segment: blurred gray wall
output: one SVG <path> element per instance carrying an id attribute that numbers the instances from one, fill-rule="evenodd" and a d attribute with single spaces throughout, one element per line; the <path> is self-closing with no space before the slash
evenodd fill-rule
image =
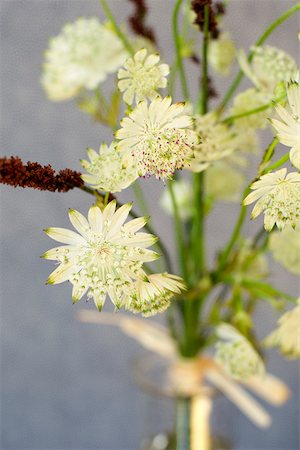
<path id="1" fill-rule="evenodd" d="M 1 442 L 1 450 L 85 450 L 89 449 L 114 450 L 136 450 L 143 435 L 169 428 L 172 417 L 172 406 L 167 400 L 151 399 L 136 386 L 130 374 L 133 361 L 142 351 L 137 344 L 128 339 L 115 329 L 77 323 L 75 313 L 82 307 L 88 307 L 83 302 L 75 306 L 71 304 L 70 287 L 67 283 L 53 287 L 45 286 L 45 281 L 53 266 L 38 257 L 53 244 L 41 231 L 48 226 L 68 226 L 67 209 L 72 206 L 86 213 L 91 201 L 83 192 L 75 191 L 67 194 L 45 193 L 2 186 L 1 203 Z M 78 159 L 83 156 L 87 146 L 97 149 L 101 141 L 110 141 L 111 134 L 78 111 L 71 102 L 56 104 L 47 101 L 39 83 L 42 54 L 50 37 L 58 33 L 64 23 L 80 16 L 104 17 L 98 0 L 1 0 L 1 153 L 5 155 L 18 155 L 27 160 L 50 163 L 57 169 L 68 167 L 80 169 Z M 274 350 L 270 355 L 268 369 L 286 381 L 291 387 L 292 397 L 284 407 L 277 409 L 266 406 L 273 417 L 273 425 L 267 430 L 259 430 L 225 399 L 216 400 L 212 424 L 217 433 L 229 437 L 237 450 L 295 450 L 299 448 L 299 367 L 297 363 L 284 361 Z M 242 47 L 247 48 L 269 23 L 296 2 L 286 0 L 232 0 L 223 24 Z M 174 2 L 170 0 L 148 0 L 150 7 L 149 23 L 154 23 L 165 58 L 170 63 L 172 49 L 170 17 Z M 210 240 L 208 244 L 210 255 L 228 236 L 237 211 L 235 205 L 218 206 L 209 221 Z M 174 244 L 171 233 L 171 221 L 158 210 L 157 202 L 163 187 L 161 183 L 150 180 L 143 183 L 145 193 L 151 205 L 154 226 L 158 229 L 174 255 Z M 297 55 L 297 18 L 293 17 L 270 38 L 269 42 Z M 274 264 L 274 278 L 278 286 L 295 295 L 299 293 L 299 282 L 279 266 Z M 260 335 L 265 336 L 275 322 L 275 316 L 268 307 L 261 307 L 257 316 Z M 109 0 L 118 21 L 125 21 L 132 6 L 125 0 Z M 249 234 L 253 234 L 259 225 L 259 221 L 246 226 Z M 217 80 L 219 92 L 223 90 L 229 81 Z M 196 79 L 196 69 L 190 66 L 190 77 Z M 132 193 L 128 190 L 121 198 L 132 199 Z"/>

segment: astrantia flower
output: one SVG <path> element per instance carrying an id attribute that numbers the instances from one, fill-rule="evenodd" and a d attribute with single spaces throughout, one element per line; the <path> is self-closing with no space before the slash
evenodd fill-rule
<path id="1" fill-rule="evenodd" d="M 252 212 L 252 219 L 256 218 L 261 212 L 265 212 L 264 225 L 266 230 L 270 232 L 276 223 L 278 229 L 282 229 L 287 225 L 296 226 L 300 219 L 300 174 L 296 172 L 287 173 L 287 169 L 283 168 L 275 172 L 264 175 L 250 186 L 254 191 L 245 198 L 243 204 L 248 205 L 258 200 Z"/>
<path id="2" fill-rule="evenodd" d="M 269 248 L 271 252 L 274 259 L 282 264 L 286 269 L 295 274 L 300 275 L 300 227 L 297 226 L 295 230 L 291 227 L 286 227 L 280 232 L 274 232 L 270 235 L 269 242 Z"/>
<path id="3" fill-rule="evenodd" d="M 284 108 L 279 104 L 275 108 L 282 121 L 276 119 L 272 119 L 271 122 L 277 132 L 277 136 L 280 142 L 285 145 L 291 147 L 290 154 L 289 154 L 291 162 L 299 171 L 300 169 L 300 87 L 297 82 L 293 82 L 288 85 L 287 91 L 288 108 Z"/>
<path id="4" fill-rule="evenodd" d="M 148 275 L 144 279 L 136 281 L 129 290 L 129 292 L 126 296 L 125 303 L 125 307 L 133 313 L 141 313 L 143 316 L 148 317 L 165 310 L 169 307 L 171 298 L 174 296 L 174 292 L 178 294 L 186 288 L 181 278 L 167 273 L 162 273 L 160 274 L 154 274 Z"/>
<path id="5" fill-rule="evenodd" d="M 117 70 L 123 63 L 128 56 L 128 52 L 124 49 L 124 45 L 114 32 L 107 26 L 100 24 L 97 18 L 81 18 L 64 26 L 61 33 L 50 40 L 48 49 L 45 53 L 45 61 L 43 67 L 43 72 L 41 82 L 49 98 L 55 101 L 67 100 L 75 96 L 83 89 L 95 89 L 101 82 L 105 80 L 108 74 Z"/>
<path id="6" fill-rule="evenodd" d="M 192 187 L 190 183 L 183 179 L 173 180 L 173 188 L 180 217 L 184 222 L 191 217 L 193 213 L 193 207 L 192 203 L 193 195 L 193 191 Z M 164 189 L 160 202 L 161 207 L 170 215 L 174 215 L 174 210 L 170 192 L 168 189 Z"/>
<path id="7" fill-rule="evenodd" d="M 236 49 L 235 45 L 233 41 L 230 37 L 228 33 L 223 33 L 217 38 L 219 39 L 214 39 L 209 42 L 208 55 L 208 60 L 213 69 L 218 73 L 225 76 L 229 75 L 231 67 L 235 59 L 236 53 Z"/>
<path id="8" fill-rule="evenodd" d="M 158 97 L 149 104 L 145 101 L 140 102 L 127 118 L 124 118 L 121 122 L 122 128 L 116 132 L 116 138 L 121 141 L 117 144 L 117 150 L 128 152 L 129 150 L 136 160 L 139 174 L 141 176 L 155 175 L 159 179 L 165 179 L 170 178 L 174 175 L 175 171 L 183 168 L 188 162 L 193 155 L 193 146 L 195 142 L 194 132 L 185 128 L 191 126 L 191 118 L 185 114 L 185 105 L 182 103 L 171 104 L 171 97 L 162 98 Z"/>
<path id="9" fill-rule="evenodd" d="M 226 124 L 219 123 L 215 114 L 213 113 L 209 113 L 204 115 L 198 115 L 194 116 L 194 129 L 199 139 L 199 143 L 196 144 L 194 148 L 194 158 L 191 163 L 190 169 L 195 172 L 199 172 L 205 170 L 210 164 L 227 156 L 235 150 L 235 144 L 233 136 L 229 128 Z"/>
<path id="10" fill-rule="evenodd" d="M 283 354 L 288 357 L 292 359 L 300 358 L 300 299 L 299 297 L 297 304 L 294 308 L 282 315 L 278 321 L 278 326 L 265 340 L 265 345 L 271 347 L 278 346 Z"/>
<path id="11" fill-rule="evenodd" d="M 85 160 L 81 160 L 81 165 L 86 169 L 89 174 L 82 175 L 82 179 L 87 183 L 92 185 L 96 189 L 98 189 L 113 193 L 118 192 L 132 184 L 138 177 L 136 165 L 131 154 L 123 154 L 117 151 L 113 143 L 109 147 L 105 144 L 101 144 L 99 153 L 89 148 L 87 152 L 90 162 Z"/>
<path id="12" fill-rule="evenodd" d="M 256 375 L 264 375 L 264 365 L 261 358 L 249 341 L 232 326 L 225 323 L 217 327 L 217 335 L 220 340 L 216 345 L 216 352 L 215 359 L 224 369 L 228 374 L 235 378 L 244 379 Z"/>
<path id="13" fill-rule="evenodd" d="M 233 116 L 245 113 L 248 111 L 258 108 L 266 104 L 271 101 L 272 96 L 267 93 L 263 91 L 260 91 L 254 88 L 251 88 L 246 90 L 235 96 L 233 104 L 229 111 L 229 116 Z M 268 123 L 267 118 L 271 116 L 272 108 L 269 108 L 263 111 L 236 119 L 234 122 L 235 127 L 240 127 L 246 129 L 263 129 L 267 127 Z"/>
<path id="14" fill-rule="evenodd" d="M 128 59 L 118 73 L 118 87 L 122 93 L 124 92 L 123 98 L 126 103 L 130 105 L 134 102 L 134 97 L 137 104 L 141 100 L 149 99 L 151 100 L 155 99 L 158 94 L 158 89 L 166 87 L 167 81 L 166 77 L 169 73 L 169 66 L 166 64 L 158 64 L 160 60 L 160 56 L 157 54 L 151 54 L 147 56 L 147 49 L 141 49 L 135 54 L 133 58 Z"/>
<path id="15" fill-rule="evenodd" d="M 58 261 L 61 265 L 48 277 L 48 284 L 55 284 L 69 280 L 73 285 L 72 301 L 77 302 L 86 293 L 89 298 L 93 298 L 97 307 L 100 311 L 106 299 L 107 293 L 117 308 L 123 307 L 130 308 L 128 301 L 128 291 L 134 291 L 135 282 L 149 280 L 142 268 L 144 262 L 149 262 L 157 259 L 160 255 L 146 248 L 156 243 L 157 238 L 150 234 L 138 232 L 146 223 L 147 218 L 143 217 L 132 220 L 124 224 L 131 209 L 131 204 L 125 204 L 116 211 L 116 201 L 111 201 L 102 212 L 96 205 L 91 207 L 88 214 L 88 220 L 80 213 L 74 210 L 70 210 L 69 215 L 72 224 L 79 234 L 64 228 L 49 228 L 44 231 L 53 239 L 66 245 L 49 250 L 43 256 L 44 258 Z M 183 284 L 181 279 L 173 283 L 167 281 L 169 276 L 172 280 L 172 275 L 164 275 L 166 282 L 161 286 L 170 292 L 178 292 Z M 158 310 L 158 290 L 155 299 L 154 309 Z M 167 294 L 162 289 L 163 297 Z M 162 298 L 162 303 L 166 302 Z"/>
<path id="16" fill-rule="evenodd" d="M 275 47 L 267 46 L 252 47 L 253 56 L 252 61 L 249 63 L 244 52 L 240 52 L 238 60 L 244 73 L 254 84 L 258 89 L 266 91 L 272 94 L 278 82 L 288 82 L 297 71 L 297 67 L 293 58 L 285 52 Z"/>

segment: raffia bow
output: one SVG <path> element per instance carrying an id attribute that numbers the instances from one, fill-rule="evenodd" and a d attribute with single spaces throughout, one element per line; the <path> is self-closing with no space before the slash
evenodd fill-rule
<path id="1" fill-rule="evenodd" d="M 236 380 L 225 374 L 221 366 L 208 356 L 201 356 L 190 360 L 179 358 L 173 341 L 166 328 L 153 321 L 146 321 L 126 316 L 117 316 L 111 313 L 99 313 L 87 310 L 81 310 L 77 317 L 81 322 L 116 326 L 129 336 L 138 342 L 145 348 L 169 360 L 169 368 L 167 376 L 169 388 L 173 395 L 191 398 L 191 450 L 209 450 L 210 446 L 209 419 L 212 407 L 212 391 L 216 390 L 221 392 L 233 403 L 256 425 L 263 428 L 268 427 L 271 423 L 271 417 L 263 407 L 245 390 L 244 386 L 269 403 L 275 406 L 279 406 L 286 402 L 290 394 L 289 390 L 285 383 L 276 377 L 267 373 L 262 377 L 254 376 L 245 380 Z"/>

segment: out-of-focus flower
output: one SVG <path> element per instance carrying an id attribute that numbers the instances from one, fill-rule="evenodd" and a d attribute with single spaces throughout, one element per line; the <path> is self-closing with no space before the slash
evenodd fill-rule
<path id="1" fill-rule="evenodd" d="M 265 92 L 258 90 L 254 88 L 251 88 L 246 90 L 235 96 L 233 103 L 233 105 L 229 111 L 229 115 L 233 116 L 245 113 L 248 111 L 253 110 L 262 106 L 270 102 L 272 97 Z M 246 130 L 253 129 L 263 129 L 267 127 L 268 123 L 267 119 L 270 115 L 272 111 L 272 107 L 265 110 L 254 114 L 252 114 L 239 118 L 234 121 L 235 128 L 242 128 Z"/>
<path id="2" fill-rule="evenodd" d="M 263 210 L 265 214 L 264 222 L 264 226 L 267 231 L 271 231 L 275 224 L 281 229 L 288 225 L 295 227 L 299 221 L 300 215 L 300 174 L 296 172 L 287 173 L 287 169 L 283 168 L 275 172 L 264 175 L 257 181 L 251 185 L 252 192 L 244 200 L 243 204 L 248 205 L 258 200 L 252 212 L 252 219 L 256 218 Z"/>
<path id="3" fill-rule="evenodd" d="M 208 55 L 208 60 L 213 69 L 218 73 L 225 76 L 229 75 L 231 67 L 235 59 L 236 55 L 236 48 L 234 42 L 230 37 L 228 33 L 223 33 L 216 39 L 210 40 L 209 44 Z"/>
<path id="4" fill-rule="evenodd" d="M 117 151 L 114 144 L 107 146 L 106 144 L 102 144 L 99 149 L 99 153 L 91 149 L 87 149 L 87 153 L 90 161 L 82 160 L 80 161 L 82 166 L 87 170 L 88 174 L 83 174 L 82 179 L 87 183 L 98 189 L 113 193 L 118 192 L 126 188 L 138 178 L 137 167 L 131 154 L 123 154 Z"/>
<path id="5" fill-rule="evenodd" d="M 248 62 L 246 54 L 242 51 L 239 53 L 238 58 L 241 68 L 245 74 L 253 83 L 258 89 L 269 92 L 272 95 L 278 82 L 287 82 L 293 77 L 297 70 L 297 66 L 293 58 L 285 52 L 275 47 L 269 46 L 265 46 L 252 47 L 253 56 L 252 61 Z"/>
<path id="6" fill-rule="evenodd" d="M 286 269 L 295 274 L 300 275 L 300 227 L 296 227 L 295 231 L 292 227 L 286 227 L 280 232 L 274 232 L 270 235 L 269 242 L 269 248 L 271 252 L 274 259 L 281 263 Z"/>
<path id="7" fill-rule="evenodd" d="M 169 307 L 171 298 L 176 294 L 180 294 L 181 290 L 185 290 L 185 286 L 182 279 L 180 277 L 166 273 L 162 273 L 160 274 L 154 274 L 148 275 L 142 280 L 137 280 L 129 289 L 125 299 L 125 308 L 134 313 L 141 313 L 143 316 L 148 317 L 164 311 Z"/>
<path id="8" fill-rule="evenodd" d="M 289 311 L 282 315 L 278 321 L 278 326 L 265 340 L 265 345 L 269 347 L 273 347 L 275 346 L 279 347 L 282 353 L 286 356 L 292 359 L 300 358 L 300 298 L 299 298 L 295 307 Z"/>
<path id="9" fill-rule="evenodd" d="M 176 201 L 181 219 L 184 221 L 188 220 L 192 216 L 193 208 L 192 204 L 193 194 L 193 190 L 191 184 L 187 181 L 183 179 L 178 180 L 173 180 L 173 188 L 176 199 Z M 164 189 L 160 202 L 161 207 L 170 215 L 174 215 L 174 210 L 172 201 L 170 193 L 168 189 Z"/>
<path id="10" fill-rule="evenodd" d="M 217 327 L 217 335 L 220 340 L 216 343 L 216 350 L 215 359 L 224 369 L 232 377 L 239 379 L 244 379 L 256 375 L 264 375 L 264 365 L 260 356 L 253 347 L 250 342 L 231 325 L 224 323 Z"/>
<path id="11" fill-rule="evenodd" d="M 191 119 L 185 112 L 185 105 L 182 103 L 171 104 L 172 100 L 169 96 L 163 99 L 158 97 L 149 104 L 145 101 L 140 102 L 132 112 L 125 118 L 121 122 L 122 128 L 117 131 L 115 136 L 119 141 L 116 148 L 120 151 L 130 152 L 135 159 L 137 164 L 138 170 L 140 176 L 146 176 L 155 175 L 157 179 L 163 179 L 172 178 L 176 170 L 182 169 L 193 156 L 193 147 L 195 143 L 195 136 L 193 132 L 187 128 L 191 126 Z"/>
<path id="12" fill-rule="evenodd" d="M 291 147 L 290 154 L 289 154 L 291 162 L 299 171 L 300 169 L 300 88 L 298 82 L 291 82 L 287 88 L 288 108 L 285 108 L 278 104 L 275 108 L 278 114 L 282 120 L 272 119 L 271 123 L 277 132 L 277 136 L 280 142 L 285 145 Z"/>
<path id="13" fill-rule="evenodd" d="M 234 137 L 236 149 L 235 155 L 242 153 L 247 153 L 254 154 L 258 152 L 259 146 L 259 141 L 257 131 L 253 128 L 246 128 L 237 126 L 234 124 L 231 128 L 232 133 Z"/>
<path id="14" fill-rule="evenodd" d="M 51 39 L 49 43 L 49 47 L 45 53 L 45 61 L 43 67 L 43 71 L 41 82 L 50 100 L 58 101 L 70 99 L 74 97 L 83 89 L 91 90 L 96 88 L 101 82 L 105 80 L 108 74 L 117 70 L 124 62 L 128 56 L 128 52 L 124 49 L 124 45 L 115 33 L 110 29 L 109 25 L 104 25 L 99 22 L 97 18 L 80 18 L 74 22 L 65 25 L 59 35 Z"/>
<path id="15" fill-rule="evenodd" d="M 215 113 L 206 113 L 208 114 L 194 116 L 194 129 L 200 141 L 194 146 L 194 159 L 192 160 L 189 168 L 194 172 L 200 172 L 204 170 L 212 163 L 221 159 L 222 159 L 232 153 L 235 149 L 234 135 L 226 124 L 218 122 Z"/>
<path id="16" fill-rule="evenodd" d="M 135 99 L 136 103 L 146 99 L 154 100 L 158 93 L 157 91 L 161 88 L 165 88 L 167 84 L 167 79 L 166 77 L 169 73 L 169 66 L 166 64 L 159 64 L 160 58 L 159 54 L 153 54 L 147 55 L 147 49 L 142 49 L 135 53 L 134 58 L 129 58 L 118 72 L 118 87 L 123 94 L 123 100 L 131 106 Z"/>
<path id="17" fill-rule="evenodd" d="M 241 170 L 235 167 L 226 159 L 217 161 L 206 170 L 205 183 L 205 191 L 209 197 L 217 201 L 223 201 L 234 202 L 240 200 L 241 192 L 245 183 L 245 177 Z"/>

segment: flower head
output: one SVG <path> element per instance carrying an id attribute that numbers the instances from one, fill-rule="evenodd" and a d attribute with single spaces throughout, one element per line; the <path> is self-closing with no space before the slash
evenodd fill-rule
<path id="1" fill-rule="evenodd" d="M 225 76 L 229 75 L 231 67 L 235 59 L 236 53 L 236 49 L 235 45 L 233 41 L 230 37 L 228 33 L 222 33 L 218 38 L 210 41 L 209 43 L 208 60 L 213 69 L 218 73 Z"/>
<path id="2" fill-rule="evenodd" d="M 123 68 L 119 69 L 118 76 L 118 88 L 124 93 L 123 97 L 125 102 L 130 105 L 136 100 L 136 103 L 146 99 L 154 100 L 158 94 L 158 89 L 166 87 L 167 83 L 166 77 L 169 73 L 169 66 L 166 64 L 158 64 L 160 60 L 160 56 L 157 54 L 153 54 L 147 55 L 147 49 L 142 49 L 135 53 L 134 58 L 130 58 L 124 63 Z"/>
<path id="3" fill-rule="evenodd" d="M 125 303 L 125 307 L 133 313 L 141 313 L 143 316 L 148 317 L 160 312 L 166 311 L 170 304 L 170 299 L 174 296 L 174 292 L 178 294 L 186 288 L 181 278 L 167 273 L 162 273 L 160 274 L 154 274 L 148 275 L 143 279 L 137 280 L 132 286 L 126 296 Z"/>
<path id="4" fill-rule="evenodd" d="M 122 154 L 116 150 L 115 145 L 111 144 L 108 148 L 107 144 L 102 144 L 99 149 L 99 153 L 89 148 L 87 152 L 90 161 L 81 160 L 81 165 L 86 169 L 89 174 L 82 175 L 82 179 L 87 183 L 92 185 L 96 189 L 98 189 L 113 193 L 118 192 L 132 184 L 138 177 L 136 165 L 131 154 Z"/>
<path id="5" fill-rule="evenodd" d="M 45 60 L 41 82 L 49 98 L 55 101 L 67 100 L 75 96 L 83 89 L 95 89 L 101 82 L 105 80 L 108 74 L 113 72 L 121 66 L 128 55 L 121 41 L 113 31 L 108 27 L 100 23 L 97 18 L 79 18 L 73 23 L 66 24 L 59 35 L 50 40 L 49 47 L 45 54 Z"/>
<path id="6" fill-rule="evenodd" d="M 194 158 L 191 163 L 190 169 L 195 172 L 199 172 L 205 170 L 210 164 L 227 156 L 235 150 L 235 146 L 234 137 L 230 131 L 228 126 L 218 122 L 215 113 L 209 113 L 204 115 L 198 115 L 194 116 L 194 129 L 199 139 L 199 143 L 194 146 Z"/>
<path id="7" fill-rule="evenodd" d="M 291 162 L 299 171 L 300 169 L 300 85 L 296 82 L 291 82 L 287 88 L 288 108 L 285 108 L 278 104 L 275 108 L 278 114 L 282 120 L 272 119 L 271 123 L 277 132 L 277 136 L 280 142 L 285 145 L 291 147 L 290 154 L 289 154 Z"/>
<path id="8" fill-rule="evenodd" d="M 269 248 L 271 252 L 274 259 L 282 264 L 286 269 L 295 274 L 300 275 L 300 228 L 296 226 L 296 229 L 287 226 L 280 232 L 274 232 L 270 235 L 269 242 Z"/>
<path id="9" fill-rule="evenodd" d="M 296 64 L 293 58 L 285 52 L 275 47 L 269 46 L 264 46 L 252 47 L 252 54 L 253 56 L 251 62 L 249 63 L 244 52 L 240 52 L 238 60 L 243 71 L 259 90 L 267 91 L 272 95 L 278 82 L 288 82 L 293 76 L 297 70 Z"/>
<path id="10" fill-rule="evenodd" d="M 258 108 L 266 104 L 271 101 L 271 96 L 267 93 L 263 91 L 258 90 L 254 88 L 250 88 L 242 92 L 235 96 L 234 100 L 233 105 L 229 111 L 229 115 L 232 116 L 245 113 L 250 110 Z M 268 123 L 267 119 L 273 109 L 269 108 L 263 111 L 236 119 L 234 123 L 235 127 L 242 128 L 246 130 L 253 129 L 263 129 L 267 127 Z"/>
<path id="11" fill-rule="evenodd" d="M 278 229 L 282 229 L 287 225 L 296 226 L 300 218 L 300 174 L 296 172 L 287 173 L 287 169 L 283 168 L 275 172 L 264 175 L 257 181 L 251 185 L 252 192 L 244 200 L 243 204 L 248 205 L 258 200 L 252 212 L 252 219 L 256 218 L 261 212 L 265 212 L 264 225 L 266 230 L 270 232 L 276 223 Z"/>
<path id="12" fill-rule="evenodd" d="M 130 152 L 135 158 L 140 176 L 144 176 L 155 175 L 157 179 L 163 179 L 170 178 L 174 175 L 175 171 L 183 168 L 193 156 L 193 146 L 195 142 L 194 132 L 187 129 L 191 124 L 191 120 L 189 116 L 185 114 L 185 105 L 182 103 L 171 104 L 171 98 L 167 97 L 163 99 L 157 97 L 149 104 L 145 101 L 140 102 L 128 117 L 124 118 L 121 122 L 122 128 L 116 132 L 116 137 L 119 141 L 116 148 L 121 151 Z"/>
<path id="13" fill-rule="evenodd" d="M 271 347 L 278 346 L 283 354 L 288 357 L 292 359 L 300 358 L 300 299 L 299 297 L 297 304 L 294 308 L 282 315 L 278 321 L 278 326 L 265 340 L 265 345 Z"/>
<path id="14" fill-rule="evenodd" d="M 48 278 L 48 284 L 54 284 L 61 283 L 68 280 L 73 284 L 72 302 L 78 302 L 87 293 L 88 298 L 93 298 L 97 307 L 100 311 L 108 294 L 114 304 L 118 308 L 123 307 L 130 308 L 128 301 L 128 291 L 133 292 L 134 283 L 139 280 L 144 281 L 148 279 L 143 269 L 143 263 L 157 259 L 160 255 L 146 248 L 156 243 L 156 237 L 150 234 L 138 232 L 147 222 L 147 218 L 143 217 L 134 219 L 124 224 L 131 209 L 131 204 L 126 204 L 116 210 L 116 201 L 111 201 L 102 212 L 96 205 L 90 208 L 87 219 L 78 211 L 70 210 L 69 215 L 72 224 L 79 233 L 63 228 L 49 228 L 44 231 L 53 239 L 66 245 L 49 250 L 43 255 L 44 259 L 57 260 L 60 265 Z M 170 284 L 168 291 L 176 292 L 184 284 L 178 279 L 177 290 Z M 156 304 L 160 301 L 156 298 Z"/>
<path id="15" fill-rule="evenodd" d="M 173 188 L 179 213 L 181 220 L 185 221 L 191 217 L 193 212 L 192 206 L 193 192 L 192 185 L 183 179 L 173 180 Z M 160 202 L 161 207 L 169 214 L 174 216 L 174 210 L 170 192 L 168 189 L 164 189 Z"/>
<path id="16" fill-rule="evenodd" d="M 228 324 L 224 323 L 217 327 L 217 335 L 220 339 L 216 345 L 216 352 L 215 359 L 224 369 L 228 374 L 235 378 L 240 379 L 248 378 L 254 375 L 264 375 L 264 365 L 261 358 L 249 341 L 232 326 Z"/>

